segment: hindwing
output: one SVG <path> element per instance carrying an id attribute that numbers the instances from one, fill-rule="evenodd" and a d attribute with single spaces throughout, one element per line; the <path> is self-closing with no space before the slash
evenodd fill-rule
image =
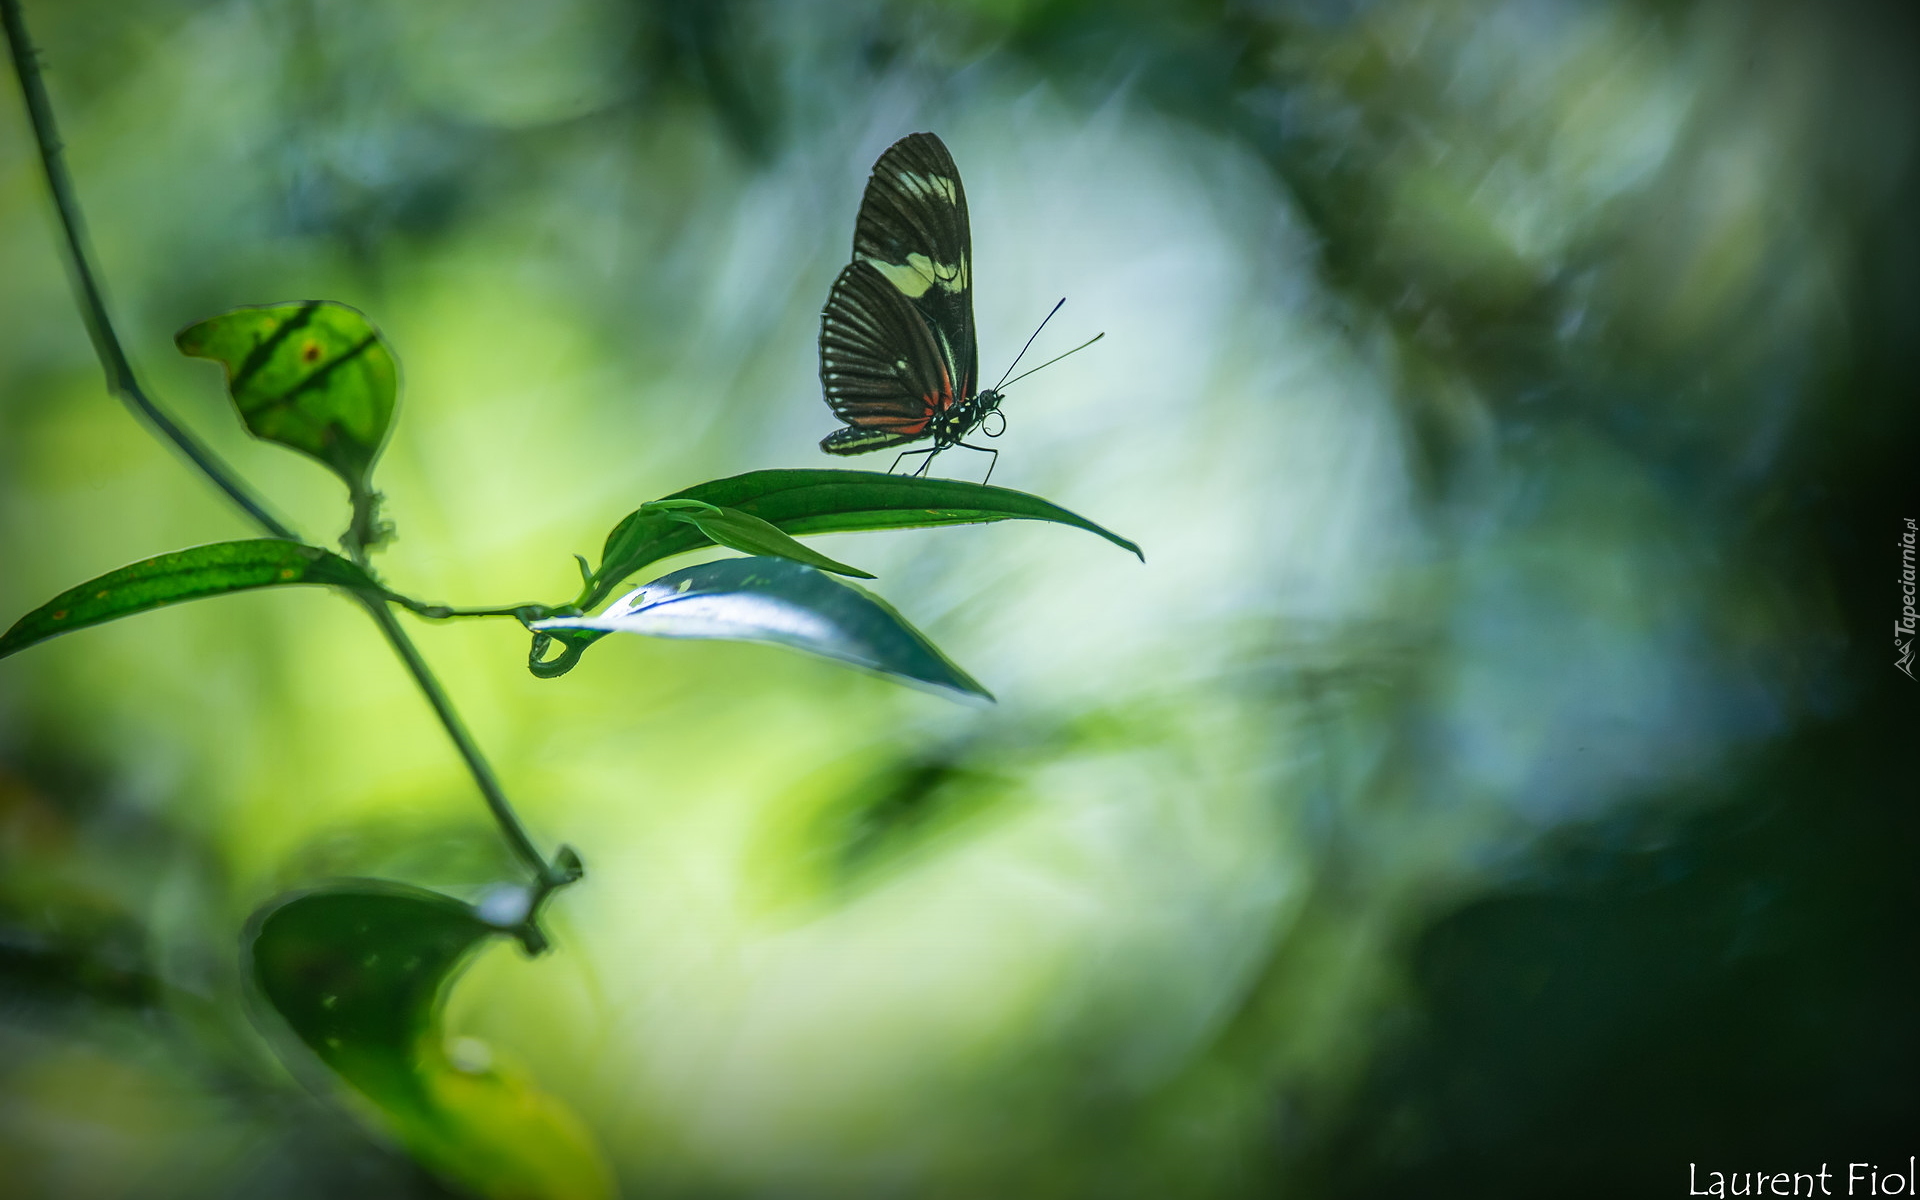
<path id="1" fill-rule="evenodd" d="M 870 263 L 858 259 L 845 267 L 831 289 L 822 317 L 820 340 L 821 378 L 826 401 L 835 415 L 854 429 L 840 429 L 821 443 L 824 451 L 851 455 L 931 437 L 933 417 L 957 403 L 952 365 L 921 312 Z"/>

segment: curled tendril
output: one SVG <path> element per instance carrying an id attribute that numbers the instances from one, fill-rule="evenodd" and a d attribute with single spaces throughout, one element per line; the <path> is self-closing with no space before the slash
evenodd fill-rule
<path id="1" fill-rule="evenodd" d="M 531 673 L 540 678 L 555 678 L 571 670 L 579 661 L 588 645 L 597 638 L 590 637 L 578 640 L 559 637 L 543 632 L 535 632 L 529 654 L 528 666 Z M 543 657 L 549 646 L 557 641 L 561 647 L 560 653 L 551 658 Z"/>

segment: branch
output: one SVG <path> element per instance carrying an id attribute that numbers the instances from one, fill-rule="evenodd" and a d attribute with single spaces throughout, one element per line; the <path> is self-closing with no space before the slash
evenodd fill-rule
<path id="1" fill-rule="evenodd" d="M 0 0 L 0 24 L 4 25 L 14 71 L 20 83 L 40 157 L 65 240 L 66 259 L 95 352 L 105 371 L 108 389 L 175 447 L 270 536 L 299 541 L 298 534 L 267 511 L 233 470 L 160 407 L 141 386 L 112 323 L 87 245 L 77 198 L 67 169 L 42 71 L 25 25 L 19 0 Z M 535 908 L 552 890 L 578 877 L 577 859 L 563 849 L 562 860 L 551 865 L 541 856 L 436 677 L 384 602 L 357 596 L 421 689 L 462 758 L 513 852 L 531 869 L 537 879 Z M 357 501 L 355 526 L 350 535 L 355 559 L 365 566 L 364 531 Z M 529 923 L 529 949 L 535 948 L 537 934 Z"/>
<path id="2" fill-rule="evenodd" d="M 271 514 L 230 467 L 153 401 L 140 384 L 113 326 L 86 244 L 84 227 L 38 58 L 25 26 L 19 0 L 0 0 L 0 23 L 4 24 L 10 53 L 66 245 L 66 260 L 95 352 L 104 369 L 108 389 L 182 453 L 204 475 L 271 536 L 300 541 L 296 533 Z"/>

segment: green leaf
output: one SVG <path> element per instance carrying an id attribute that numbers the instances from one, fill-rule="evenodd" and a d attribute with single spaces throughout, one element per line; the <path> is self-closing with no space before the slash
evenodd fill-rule
<path id="1" fill-rule="evenodd" d="M 538 633 L 575 635 L 573 662 L 589 641 L 578 635 L 628 632 L 658 637 L 760 641 L 785 646 L 854 664 L 889 676 L 992 700 L 992 695 L 945 657 L 928 639 L 877 596 L 807 566 L 779 558 L 725 559 L 672 573 L 627 594 L 598 616 L 551 618 L 528 625 Z"/>
<path id="2" fill-rule="evenodd" d="M 768 522 L 737 509 L 719 507 L 696 500 L 683 498 L 657 501 L 641 507 L 664 513 L 672 519 L 693 526 L 717 544 L 753 555 L 785 558 L 834 573 L 867 579 L 876 578 L 872 574 L 839 562 L 804 546 Z"/>
<path id="3" fill-rule="evenodd" d="M 165 554 L 123 567 L 66 591 L 25 616 L 0 638 L 0 657 L 66 632 L 182 601 L 271 586 L 329 585 L 384 595 L 384 590 L 354 563 L 323 549 L 280 539 L 261 539 L 210 544 Z"/>
<path id="4" fill-rule="evenodd" d="M 255 436 L 307 454 L 334 470 L 357 497 L 368 492 L 371 469 L 387 436 L 395 407 L 398 369 L 387 345 L 363 314 L 347 306 L 322 300 L 235 309 L 193 324 L 176 334 L 176 344 L 185 355 L 220 361 L 226 368 L 229 391 L 248 430 Z"/>
<path id="5" fill-rule="evenodd" d="M 653 562 L 707 545 L 711 538 L 659 506 L 687 499 L 753 516 L 790 535 L 920 527 L 1024 519 L 1049 521 L 1085 529 L 1139 555 L 1138 545 L 1039 497 L 1008 489 L 951 480 L 911 478 L 880 473 L 829 469 L 759 471 L 697 485 L 643 507 L 620 522 L 608 536 L 593 582 L 577 603 L 580 608 L 592 607 L 612 593 L 626 578 Z"/>
<path id="6" fill-rule="evenodd" d="M 440 1019 L 450 982 L 486 938 L 499 933 L 468 905 L 431 891 L 375 880 L 355 880 L 279 899 L 254 915 L 245 941 L 249 979 L 289 1032 L 359 1098 L 354 1107 L 437 1174 L 482 1197 L 598 1200 L 613 1194 L 610 1170 L 574 1114 L 478 1043 L 463 1038 L 450 1053 Z"/>

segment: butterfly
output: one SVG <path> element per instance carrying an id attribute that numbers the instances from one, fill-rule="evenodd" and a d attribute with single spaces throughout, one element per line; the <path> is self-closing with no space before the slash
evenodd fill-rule
<path id="1" fill-rule="evenodd" d="M 912 453 L 926 455 L 918 473 L 927 472 L 934 456 L 953 446 L 990 453 L 989 479 L 999 452 L 962 440 L 994 416 L 999 426 L 982 432 L 996 438 L 1006 427 L 999 407 L 1007 377 L 990 389 L 977 389 L 978 357 L 971 294 L 971 238 L 965 191 L 949 150 L 933 133 L 913 133 L 893 144 L 875 163 L 856 220 L 852 261 L 839 273 L 823 309 L 820 339 L 821 378 L 827 406 L 846 425 L 823 438 L 820 449 L 832 455 L 862 454 L 932 439 L 931 447 L 902 451 L 893 466 Z"/>

